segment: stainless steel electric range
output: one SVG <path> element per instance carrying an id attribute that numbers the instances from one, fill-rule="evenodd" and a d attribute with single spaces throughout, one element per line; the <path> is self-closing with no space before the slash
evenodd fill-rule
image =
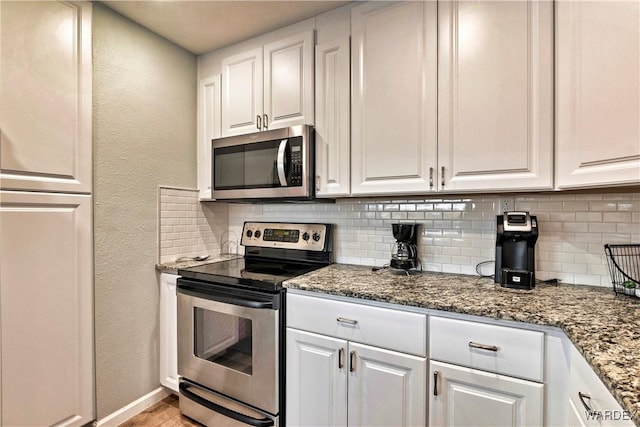
<path id="1" fill-rule="evenodd" d="M 285 336 L 284 281 L 330 264 L 332 260 L 332 224 L 245 222 L 240 244 L 245 247 L 245 257 L 178 270 L 178 290 L 178 372 L 180 376 L 180 411 L 185 415 L 209 426 L 223 425 L 284 426 L 285 406 L 284 380 Z"/>

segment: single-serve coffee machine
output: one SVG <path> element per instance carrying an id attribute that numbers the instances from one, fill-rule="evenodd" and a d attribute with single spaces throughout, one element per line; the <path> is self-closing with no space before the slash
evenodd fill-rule
<path id="1" fill-rule="evenodd" d="M 418 268 L 419 264 L 417 253 L 417 233 L 418 224 L 403 224 L 397 223 L 392 225 L 392 229 L 393 235 L 396 241 L 393 245 L 392 256 L 390 263 L 391 268 L 406 270 Z"/>
<path id="2" fill-rule="evenodd" d="M 497 232 L 495 258 L 495 282 L 499 283 L 502 287 L 524 289 L 532 289 L 535 285 L 535 246 L 538 236 L 537 218 L 526 212 L 505 212 L 497 217 Z"/>

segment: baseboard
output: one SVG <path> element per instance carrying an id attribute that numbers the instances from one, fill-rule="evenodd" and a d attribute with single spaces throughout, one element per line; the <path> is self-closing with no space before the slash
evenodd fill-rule
<path id="1" fill-rule="evenodd" d="M 171 394 L 171 391 L 163 387 L 158 387 L 158 388 L 105 417 L 97 421 L 94 425 L 97 427 L 115 427 L 128 420 Z"/>

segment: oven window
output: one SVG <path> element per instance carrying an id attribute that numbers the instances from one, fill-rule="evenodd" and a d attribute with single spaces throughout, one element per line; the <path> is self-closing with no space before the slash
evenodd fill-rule
<path id="1" fill-rule="evenodd" d="M 194 353 L 197 357 L 242 373 L 252 375 L 253 360 L 252 341 L 252 321 L 249 319 L 196 307 L 194 307 Z"/>

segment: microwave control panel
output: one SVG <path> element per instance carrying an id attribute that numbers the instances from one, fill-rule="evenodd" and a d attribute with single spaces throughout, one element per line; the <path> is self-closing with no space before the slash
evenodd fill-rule
<path id="1" fill-rule="evenodd" d="M 289 175 L 287 182 L 288 186 L 302 186 L 302 182 L 303 170 L 302 171 L 303 160 L 302 137 L 295 137 L 289 139 L 291 153 L 291 157 Z"/>

